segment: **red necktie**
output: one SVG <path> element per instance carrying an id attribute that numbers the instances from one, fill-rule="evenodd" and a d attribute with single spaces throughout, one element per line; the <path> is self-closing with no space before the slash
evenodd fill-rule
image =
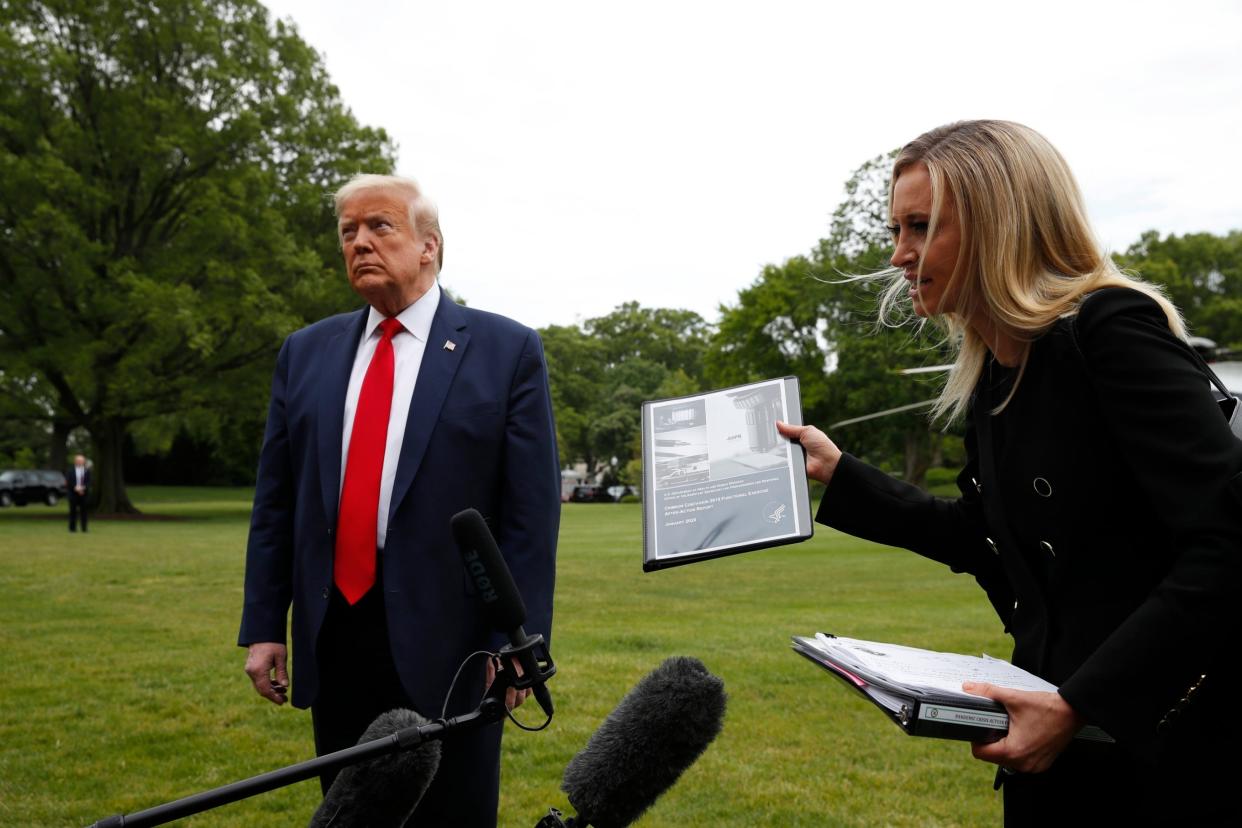
<path id="1" fill-rule="evenodd" d="M 382 335 L 364 377 L 353 423 L 340 502 L 335 549 L 334 582 L 351 606 L 374 585 L 377 547 L 377 515 L 394 379 L 394 354 L 391 338 L 404 327 L 393 317 L 381 322 Z"/>

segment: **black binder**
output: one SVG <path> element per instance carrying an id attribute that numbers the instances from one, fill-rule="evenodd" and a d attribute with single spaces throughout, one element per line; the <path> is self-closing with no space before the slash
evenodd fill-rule
<path id="1" fill-rule="evenodd" d="M 976 742 L 992 742 L 1004 737 L 1008 730 L 1008 714 L 1001 704 L 988 698 L 966 694 L 950 696 L 931 693 L 914 693 L 905 688 L 895 687 L 870 676 L 864 677 L 829 659 L 806 638 L 793 637 L 793 650 L 822 668 L 872 703 L 908 735 Z M 1097 726 L 1085 726 L 1074 738 L 1110 742 L 1115 741 Z"/>

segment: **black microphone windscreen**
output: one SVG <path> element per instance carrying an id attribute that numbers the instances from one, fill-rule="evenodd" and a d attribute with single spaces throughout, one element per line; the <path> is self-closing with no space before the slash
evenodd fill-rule
<path id="1" fill-rule="evenodd" d="M 309 828 L 364 826 L 376 828 L 399 827 L 405 825 L 435 776 L 440 759 L 441 744 L 430 739 L 411 748 L 342 768 L 309 823 Z M 359 739 L 359 744 L 390 736 L 402 730 L 427 724 L 429 720 L 409 709 L 394 709 L 378 716 Z"/>
<path id="2" fill-rule="evenodd" d="M 523 625 L 526 619 L 526 609 L 511 573 L 482 515 L 476 509 L 467 509 L 451 517 L 451 528 L 468 573 L 483 603 L 485 611 L 494 629 L 507 633 Z"/>
<path id="3" fill-rule="evenodd" d="M 581 819 L 598 828 L 620 828 L 636 820 L 703 752 L 721 730 L 727 700 L 722 680 L 710 673 L 698 658 L 671 657 L 640 681 L 612 711 L 581 752 L 567 766 L 561 787 Z"/>

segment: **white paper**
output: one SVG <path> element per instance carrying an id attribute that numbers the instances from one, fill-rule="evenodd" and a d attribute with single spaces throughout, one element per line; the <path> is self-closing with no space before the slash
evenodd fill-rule
<path id="1" fill-rule="evenodd" d="M 984 682 L 1017 690 L 1055 692 L 1056 686 L 1005 661 L 987 656 L 980 657 L 934 651 L 881 642 L 829 636 L 817 632 L 813 644 L 819 649 L 846 667 L 916 693 L 968 696 L 962 689 L 962 683 L 967 681 Z"/>

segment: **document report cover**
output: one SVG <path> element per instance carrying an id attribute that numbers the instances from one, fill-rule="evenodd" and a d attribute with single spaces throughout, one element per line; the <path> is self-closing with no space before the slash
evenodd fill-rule
<path id="1" fill-rule="evenodd" d="M 644 570 L 648 571 L 729 554 L 804 540 L 813 534 L 803 450 L 776 432 L 776 421 L 802 424 L 797 378 L 787 377 L 678 398 L 645 402 L 642 408 L 643 466 Z"/>

